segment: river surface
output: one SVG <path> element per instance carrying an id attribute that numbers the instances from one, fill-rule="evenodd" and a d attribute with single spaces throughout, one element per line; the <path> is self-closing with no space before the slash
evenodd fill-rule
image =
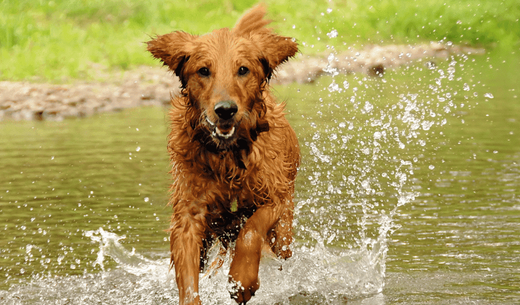
<path id="1" fill-rule="evenodd" d="M 273 258 L 263 258 L 260 278 L 262 286 L 250 304 L 520 304 L 520 84 L 518 55 L 492 55 L 478 57 L 456 56 L 434 64 L 425 62 L 386 73 L 383 79 L 356 75 L 324 77 L 312 84 L 273 87 L 274 94 L 287 103 L 288 116 L 299 137 L 303 155 L 296 192 L 294 257 L 283 262 Z M 168 270 L 168 234 L 170 211 L 168 207 L 169 164 L 166 148 L 168 122 L 165 108 L 144 107 L 82 119 L 70 119 L 59 122 L 0 122 L 0 304 L 178 304 L 174 272 Z M 201 274 L 201 294 L 204 304 L 233 304 L 226 287 L 229 259 L 222 268 Z"/>

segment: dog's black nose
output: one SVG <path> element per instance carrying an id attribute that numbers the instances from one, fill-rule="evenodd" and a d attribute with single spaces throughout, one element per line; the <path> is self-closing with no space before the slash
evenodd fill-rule
<path id="1" fill-rule="evenodd" d="M 222 101 L 216 104 L 214 108 L 215 113 L 217 114 L 220 119 L 224 120 L 228 120 L 232 118 L 236 113 L 238 109 L 238 107 L 236 103 L 232 101 L 229 101 L 225 100 L 227 101 Z"/>

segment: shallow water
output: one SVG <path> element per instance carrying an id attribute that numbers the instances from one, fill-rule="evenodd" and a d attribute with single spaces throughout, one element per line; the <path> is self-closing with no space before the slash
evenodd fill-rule
<path id="1" fill-rule="evenodd" d="M 358 75 L 324 77 L 314 84 L 274 87 L 275 94 L 287 102 L 289 117 L 299 136 L 304 156 L 297 183 L 294 257 L 284 262 L 269 257 L 262 259 L 261 287 L 251 304 L 497 304 L 520 303 L 520 121 L 518 57 L 491 55 L 482 57 L 453 57 L 431 68 L 421 63 L 386 74 L 382 80 Z M 0 301 L 9 304 L 178 304 L 173 271 L 168 272 L 168 240 L 165 231 L 169 223 L 168 192 L 168 163 L 166 151 L 167 117 L 161 108 L 141 108 L 84 119 L 59 122 L 1 122 L 0 129 L 0 228 Z M 201 296 L 205 304 L 233 304 L 226 287 L 227 261 L 223 268 L 201 276 Z"/>

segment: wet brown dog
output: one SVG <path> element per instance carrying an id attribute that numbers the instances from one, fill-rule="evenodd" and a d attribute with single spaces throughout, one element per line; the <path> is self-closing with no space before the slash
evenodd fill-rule
<path id="1" fill-rule="evenodd" d="M 148 50 L 179 77 L 182 85 L 181 94 L 172 98 L 170 114 L 171 124 L 168 146 L 172 167 L 173 182 L 170 203 L 173 209 L 170 240 L 171 260 L 174 266 L 181 304 L 200 304 L 198 293 L 199 271 L 203 269 L 208 248 L 218 239 L 225 250 L 234 244 L 234 254 L 230 269 L 229 280 L 235 286 L 230 295 L 239 303 L 246 303 L 259 287 L 258 272 L 262 248 L 267 244 L 279 257 L 288 258 L 293 254 L 289 248 L 292 239 L 293 201 L 294 183 L 300 158 L 298 142 L 295 133 L 284 116 L 284 105 L 276 102 L 269 90 L 269 81 L 276 67 L 297 53 L 297 44 L 290 38 L 277 35 L 265 27 L 270 21 L 264 20 L 265 10 L 264 6 L 256 6 L 244 15 L 232 29 L 219 29 L 200 37 L 179 31 L 159 36 L 148 42 Z"/>

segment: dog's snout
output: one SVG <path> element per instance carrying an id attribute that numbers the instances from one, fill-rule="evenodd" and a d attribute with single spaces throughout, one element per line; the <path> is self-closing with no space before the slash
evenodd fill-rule
<path id="1" fill-rule="evenodd" d="M 217 114 L 219 118 L 223 120 L 227 120 L 231 119 L 235 115 L 238 110 L 238 107 L 236 103 L 232 101 L 226 100 L 227 101 L 222 101 L 216 104 L 214 108 L 215 113 Z"/>

